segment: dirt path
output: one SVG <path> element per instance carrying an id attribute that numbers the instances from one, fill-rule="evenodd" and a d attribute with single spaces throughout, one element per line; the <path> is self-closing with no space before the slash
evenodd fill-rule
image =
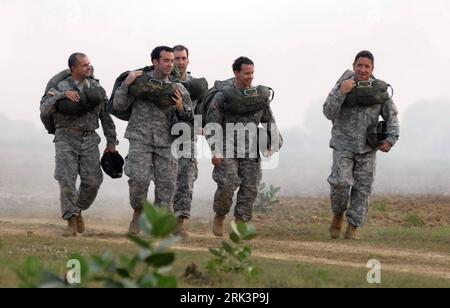
<path id="1" fill-rule="evenodd" d="M 372 255 L 382 259 L 387 258 L 388 262 L 382 262 L 382 271 L 412 274 L 450 279 L 450 255 L 436 252 L 420 252 L 403 249 L 394 249 L 382 246 L 357 243 L 330 242 L 284 241 L 268 239 L 260 240 L 255 238 L 252 242 L 255 257 L 265 259 L 344 267 L 351 268 L 366 269 L 366 263 Z M 1 218 L 0 223 L 0 234 L 46 236 L 53 237 L 59 235 L 64 226 L 63 222 L 57 222 L 47 219 Z M 126 221 L 114 224 L 103 222 L 91 222 L 87 234 L 82 237 L 78 237 L 76 241 L 86 241 L 90 242 L 101 241 L 116 243 L 126 243 L 127 239 L 123 236 L 126 231 Z M 191 233 L 190 239 L 175 246 L 177 250 L 200 252 L 208 252 L 208 247 L 217 247 L 221 240 L 208 233 L 198 233 Z"/>

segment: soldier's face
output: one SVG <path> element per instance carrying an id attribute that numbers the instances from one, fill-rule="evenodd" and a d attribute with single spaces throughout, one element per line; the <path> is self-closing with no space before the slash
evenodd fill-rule
<path id="1" fill-rule="evenodd" d="M 254 65 L 244 64 L 243 64 L 240 71 L 235 71 L 235 77 L 237 82 L 242 85 L 246 87 L 251 87 L 254 77 Z"/>
<path id="2" fill-rule="evenodd" d="M 153 62 L 154 67 L 155 65 L 155 70 L 165 76 L 169 76 L 172 71 L 174 67 L 174 54 L 175 53 L 171 52 L 162 51 L 161 54 L 161 58 L 158 60 L 154 60 Z"/>
<path id="3" fill-rule="evenodd" d="M 174 53 L 175 61 L 175 65 L 179 70 L 181 73 L 185 73 L 187 70 L 189 64 L 189 60 L 186 49 L 182 51 L 175 51 Z"/>
<path id="4" fill-rule="evenodd" d="M 76 65 L 72 67 L 72 74 L 73 74 L 80 77 L 87 78 L 91 76 L 92 68 L 92 67 L 88 58 L 89 57 L 78 58 L 78 62 Z"/>
<path id="5" fill-rule="evenodd" d="M 368 58 L 360 57 L 354 64 L 354 71 L 356 75 L 356 77 L 358 81 L 362 81 L 369 80 L 373 74 L 374 68 L 374 66 L 372 60 Z"/>

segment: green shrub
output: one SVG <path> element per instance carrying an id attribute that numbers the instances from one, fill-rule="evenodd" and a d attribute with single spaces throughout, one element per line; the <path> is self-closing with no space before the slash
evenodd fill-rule
<path id="1" fill-rule="evenodd" d="M 98 256 L 93 256 L 89 260 L 79 255 L 72 256 L 72 260 L 77 260 L 81 266 L 81 284 L 74 286 L 83 287 L 98 286 L 120 288 L 177 288 L 177 278 L 168 274 L 175 259 L 175 254 L 168 249 L 180 239 L 171 236 L 176 227 L 176 217 L 164 209 L 158 209 L 146 202 L 144 213 L 139 221 L 143 232 L 149 239 L 138 236 L 128 235 L 128 239 L 137 245 L 138 249 L 134 256 L 114 256 L 110 251 Z M 68 283 L 66 277 L 62 278 L 53 273 L 45 272 L 38 259 L 34 258 L 28 258 L 21 271 L 16 272 L 21 282 L 19 286 L 28 288 L 43 287 L 74 287 Z"/>
<path id="2" fill-rule="evenodd" d="M 257 212 L 264 213 L 272 211 L 275 204 L 279 203 L 279 200 L 277 195 L 282 187 L 275 187 L 271 185 L 267 188 L 265 183 L 261 183 L 259 187 L 258 188 L 258 192 L 257 197 L 255 203 L 254 210 Z"/>

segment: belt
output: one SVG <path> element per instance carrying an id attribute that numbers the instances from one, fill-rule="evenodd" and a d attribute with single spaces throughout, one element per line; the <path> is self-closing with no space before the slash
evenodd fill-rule
<path id="1" fill-rule="evenodd" d="M 86 137 L 94 134 L 96 132 L 93 130 L 84 130 L 69 128 L 64 128 L 66 131 L 77 134 L 78 135 L 84 137 Z"/>

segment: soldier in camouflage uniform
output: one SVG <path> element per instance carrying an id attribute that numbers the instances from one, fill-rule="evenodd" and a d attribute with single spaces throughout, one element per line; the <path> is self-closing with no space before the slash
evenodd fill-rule
<path id="1" fill-rule="evenodd" d="M 399 125 L 397 108 L 391 98 L 379 103 L 368 106 L 358 105 L 351 107 L 348 103 L 349 95 L 357 89 L 361 82 L 373 81 L 374 57 L 369 51 L 362 51 L 356 57 L 353 67 L 353 72 L 344 75 L 330 93 L 324 105 L 324 115 L 333 122 L 332 136 L 330 147 L 334 150 L 332 172 L 328 180 L 331 187 L 331 203 L 334 216 L 330 230 L 331 238 L 340 238 L 345 212 L 348 220 L 348 227 L 345 235 L 345 239 L 355 239 L 357 228 L 362 227 L 367 217 L 370 196 L 375 176 L 376 158 L 377 150 L 388 153 L 396 143 L 399 137 Z M 378 146 L 374 147 L 368 144 L 368 128 L 378 123 L 380 115 L 387 123 L 386 139 L 380 141 Z"/>
<path id="2" fill-rule="evenodd" d="M 81 213 L 89 208 L 94 201 L 103 179 L 103 175 L 100 165 L 100 155 L 98 146 L 101 140 L 95 130 L 99 128 L 98 120 L 100 119 L 107 142 L 107 147 L 105 151 L 114 152 L 117 144 L 115 124 L 106 109 L 108 99 L 105 95 L 103 102 L 98 106 L 79 115 L 69 115 L 56 110 L 57 102 L 66 97 L 74 104 L 79 104 L 80 98 L 79 92 L 82 92 L 84 88 L 92 88 L 101 87 L 97 80 L 90 78 L 92 73 L 88 57 L 81 53 L 75 53 L 69 59 L 69 65 L 72 75 L 59 83 L 48 91 L 41 103 L 41 115 L 46 116 L 52 116 L 56 129 L 54 142 L 56 151 L 56 162 L 55 179 L 59 182 L 62 218 L 68 221 L 68 229 L 64 232 L 63 236 L 74 236 L 78 233 L 83 233 L 85 228 Z M 76 190 L 76 181 L 79 174 L 81 180 L 80 189 Z"/>
<path id="3" fill-rule="evenodd" d="M 178 88 L 172 98 L 174 104 L 167 108 L 163 108 L 148 100 L 136 98 L 129 94 L 129 87 L 142 75 L 147 74 L 150 79 L 165 83 L 170 83 L 169 76 L 174 67 L 174 54 L 172 48 L 162 46 L 154 49 L 151 56 L 154 70 L 146 72 L 136 71 L 129 73 L 128 77 L 116 91 L 113 103 L 115 109 L 121 111 L 133 108 L 125 136 L 130 141 L 130 148 L 128 158 L 125 163 L 124 171 L 129 178 L 130 204 L 134 211 L 133 218 L 130 224 L 129 233 L 136 234 L 140 233 L 139 220 L 148 192 L 150 182 L 153 177 L 155 184 L 155 206 L 172 208 L 173 198 L 177 176 L 177 159 L 171 154 L 171 146 L 176 137 L 171 134 L 173 124 L 180 122 L 191 121 L 193 116 L 192 104 L 188 93 L 181 83 L 175 84 Z"/>
<path id="4" fill-rule="evenodd" d="M 194 183 L 198 177 L 198 163 L 196 157 L 196 143 L 197 139 L 194 130 L 194 122 L 192 121 L 188 123 L 190 126 L 192 131 L 192 135 L 190 156 L 186 157 L 180 157 L 178 160 L 178 172 L 176 184 L 176 188 L 174 198 L 174 211 L 177 218 L 177 227 L 176 234 L 184 238 L 188 238 L 188 234 L 183 227 L 184 221 L 190 218 L 191 207 L 192 203 Z M 175 65 L 179 73 L 179 79 L 182 81 L 188 81 L 193 79 L 190 72 L 187 71 L 189 63 L 189 50 L 184 46 L 178 45 L 174 47 Z M 193 111 L 195 109 L 197 104 L 197 100 L 192 100 Z"/>
<path id="5" fill-rule="evenodd" d="M 213 98 L 207 111 L 205 135 L 213 151 L 213 157 L 212 162 L 214 166 L 213 177 L 218 186 L 214 199 L 214 210 L 215 214 L 213 226 L 213 234 L 219 237 L 223 236 L 223 223 L 232 206 L 234 193 L 239 188 L 234 215 L 236 222 L 249 222 L 252 218 L 253 207 L 257 194 L 257 189 L 262 178 L 261 163 L 259 152 L 255 154 L 253 150 L 258 139 L 256 131 L 249 130 L 247 136 L 244 131 L 245 142 L 239 142 L 232 131 L 230 138 L 229 124 L 253 125 L 257 127 L 261 123 L 275 124 L 275 120 L 270 106 L 252 113 L 240 114 L 231 114 L 223 110 L 227 100 L 222 88 Z M 233 63 L 233 69 L 236 81 L 228 86 L 243 91 L 251 88 L 254 74 L 254 63 L 246 57 L 240 57 Z M 209 133 L 207 127 L 212 124 L 220 125 L 223 130 L 223 146 L 221 147 L 214 143 L 213 139 L 216 134 Z"/>

